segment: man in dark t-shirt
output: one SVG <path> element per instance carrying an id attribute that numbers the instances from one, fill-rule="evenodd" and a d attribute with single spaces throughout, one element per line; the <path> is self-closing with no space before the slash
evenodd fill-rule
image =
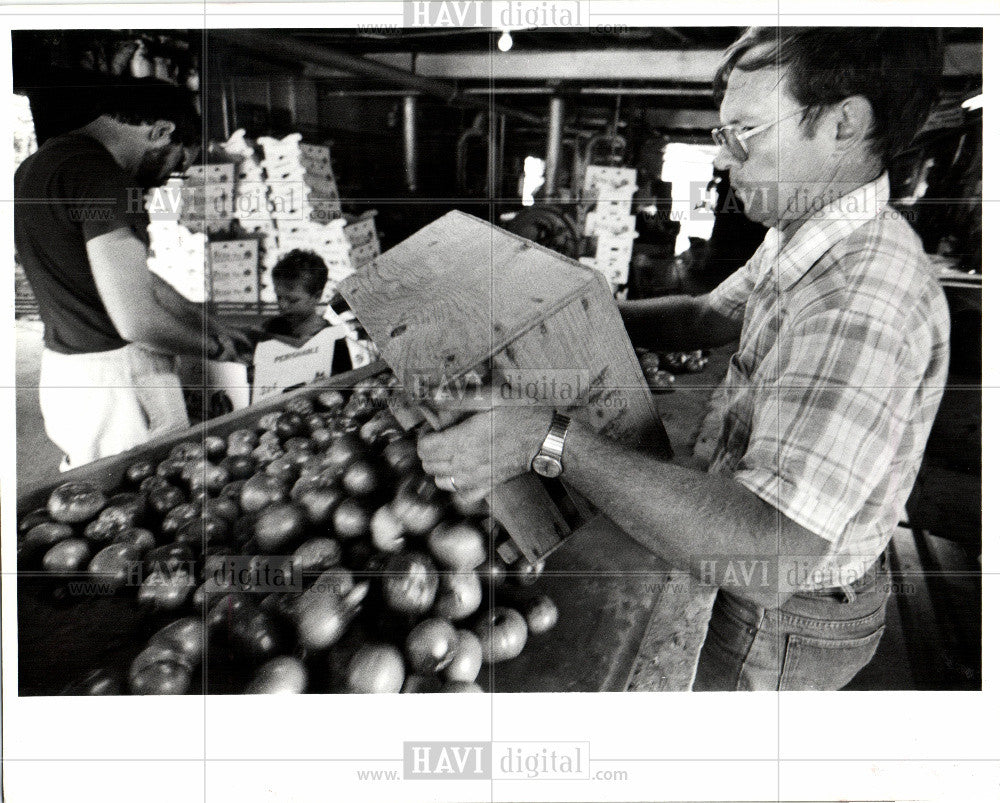
<path id="1" fill-rule="evenodd" d="M 103 90 L 95 120 L 80 129 L 46 141 L 38 151 L 23 162 L 15 174 L 15 246 L 37 300 L 45 329 L 40 382 L 40 402 L 48 436 L 66 454 L 65 469 L 132 447 L 150 437 L 152 418 L 148 405 L 143 407 L 143 383 L 157 368 L 154 355 L 189 354 L 212 358 L 249 360 L 250 344 L 238 333 L 225 329 L 146 268 L 146 244 L 142 235 L 144 189 L 159 184 L 183 163 L 185 142 L 193 141 L 199 129 L 197 117 L 183 89 L 162 82 L 138 81 Z"/>

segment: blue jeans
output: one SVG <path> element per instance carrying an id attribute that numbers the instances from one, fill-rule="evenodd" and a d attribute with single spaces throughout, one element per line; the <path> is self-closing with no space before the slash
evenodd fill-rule
<path id="1" fill-rule="evenodd" d="M 766 609 L 739 598 L 721 588 L 715 602 L 693 687 L 695 691 L 774 690 L 837 690 L 846 685 L 873 657 L 884 630 L 886 606 L 892 587 L 884 554 L 865 575 L 845 589 L 799 593 L 792 596 L 778 609 Z"/>

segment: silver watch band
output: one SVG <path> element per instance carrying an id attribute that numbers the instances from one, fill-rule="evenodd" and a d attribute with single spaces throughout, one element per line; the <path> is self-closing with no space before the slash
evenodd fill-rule
<path id="1" fill-rule="evenodd" d="M 567 432 L 571 419 L 560 413 L 554 411 L 552 423 L 538 453 L 552 457 L 561 461 L 563 454 Z"/>

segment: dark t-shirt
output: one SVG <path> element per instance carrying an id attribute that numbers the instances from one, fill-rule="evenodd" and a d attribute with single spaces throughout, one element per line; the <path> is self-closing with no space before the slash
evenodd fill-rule
<path id="1" fill-rule="evenodd" d="M 126 173 L 102 144 L 87 135 L 70 134 L 48 140 L 37 152 L 25 160 L 15 173 L 15 248 L 38 303 L 45 330 L 45 346 L 58 353 L 73 354 L 106 351 L 126 346 L 108 315 L 95 284 L 86 251 L 86 241 L 126 225 L 137 234 L 144 218 L 141 196 Z"/>

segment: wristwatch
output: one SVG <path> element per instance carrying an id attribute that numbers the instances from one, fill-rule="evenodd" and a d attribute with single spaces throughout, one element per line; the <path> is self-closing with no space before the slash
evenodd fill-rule
<path id="1" fill-rule="evenodd" d="M 540 476 L 547 478 L 554 478 L 560 476 L 564 470 L 562 460 L 566 435 L 571 419 L 560 413 L 554 412 L 551 424 L 539 450 L 531 462 L 531 469 Z"/>

